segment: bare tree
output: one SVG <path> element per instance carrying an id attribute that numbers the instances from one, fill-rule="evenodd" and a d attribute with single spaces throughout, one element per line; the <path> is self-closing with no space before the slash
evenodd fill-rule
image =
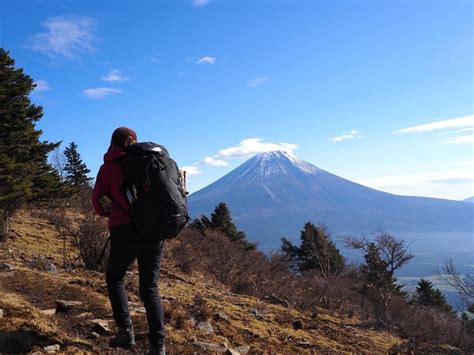
<path id="1" fill-rule="evenodd" d="M 347 247 L 354 249 L 362 250 L 363 252 L 368 253 L 372 245 L 375 246 L 379 253 L 381 259 L 386 265 L 386 269 L 391 275 L 414 257 L 408 250 L 410 243 L 406 244 L 403 239 L 397 239 L 392 235 L 379 228 L 378 233 L 373 241 L 369 241 L 364 235 L 360 238 L 350 237 L 345 238 L 345 243 Z"/>
<path id="2" fill-rule="evenodd" d="M 468 301 L 474 301 L 474 275 L 467 275 L 463 277 L 459 272 L 455 266 L 452 259 L 451 259 L 446 262 L 441 274 L 439 273 L 440 277 L 448 284 L 456 290 L 462 297 Z"/>
<path id="3" fill-rule="evenodd" d="M 63 151 L 60 149 L 60 145 L 51 152 L 50 156 L 50 160 L 52 165 L 58 173 L 62 181 L 64 181 L 66 173 L 65 172 L 66 158 Z"/>
<path id="4" fill-rule="evenodd" d="M 414 256 L 408 252 L 408 248 L 403 239 L 398 239 L 383 230 L 378 230 L 378 233 L 372 242 L 365 237 L 357 238 L 349 237 L 345 239 L 346 245 L 351 248 L 363 251 L 364 255 L 365 263 L 361 268 L 361 272 L 364 282 L 361 292 L 372 301 L 374 316 L 378 325 L 386 327 L 391 325 L 391 313 L 393 295 L 404 296 L 404 292 L 401 289 L 401 285 L 398 285 L 394 277 L 394 272 L 410 261 Z"/>

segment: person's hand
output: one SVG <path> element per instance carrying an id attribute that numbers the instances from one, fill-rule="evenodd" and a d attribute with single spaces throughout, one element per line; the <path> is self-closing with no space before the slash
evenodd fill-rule
<path id="1" fill-rule="evenodd" d="M 112 204 L 112 201 L 108 196 L 104 195 L 99 200 L 100 205 L 101 205 L 104 210 L 105 213 L 110 213 L 110 209 Z"/>

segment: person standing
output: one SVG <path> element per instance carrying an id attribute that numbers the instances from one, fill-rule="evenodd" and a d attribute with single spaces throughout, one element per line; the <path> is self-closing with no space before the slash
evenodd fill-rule
<path id="1" fill-rule="evenodd" d="M 113 132 L 109 149 L 104 156 L 104 162 L 97 175 L 92 197 L 92 202 L 95 210 L 98 214 L 109 218 L 109 223 L 111 246 L 106 271 L 106 280 L 110 302 L 112 307 L 114 319 L 119 331 L 110 341 L 110 346 L 132 349 L 135 345 L 135 337 L 128 307 L 128 298 L 125 291 L 123 279 L 130 264 L 137 258 L 139 271 L 139 287 L 140 297 L 145 306 L 149 332 L 149 354 L 165 355 L 165 331 L 163 311 L 158 286 L 158 280 L 161 260 L 163 255 L 164 241 L 160 240 L 146 240 L 141 238 L 135 228 L 127 212 L 130 206 L 126 197 L 121 191 L 121 186 L 124 176 L 122 169 L 121 160 L 124 156 L 126 147 L 137 142 L 137 135 L 132 129 L 125 127 L 119 127 Z"/>

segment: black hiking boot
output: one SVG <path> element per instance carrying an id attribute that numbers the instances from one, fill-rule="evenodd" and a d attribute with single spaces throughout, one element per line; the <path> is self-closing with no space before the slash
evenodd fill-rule
<path id="1" fill-rule="evenodd" d="M 149 350 L 147 354 L 148 355 L 166 355 L 165 348 L 165 346 L 163 345 L 156 345 L 150 344 Z"/>
<path id="2" fill-rule="evenodd" d="M 135 338 L 132 324 L 130 321 L 129 326 L 125 327 L 119 327 L 117 334 L 112 338 L 110 339 L 109 344 L 110 347 L 118 347 L 126 349 L 130 349 L 134 347 L 135 345 Z"/>

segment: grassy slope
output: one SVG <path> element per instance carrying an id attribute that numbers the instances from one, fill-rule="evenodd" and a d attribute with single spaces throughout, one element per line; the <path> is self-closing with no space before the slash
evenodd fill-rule
<path id="1" fill-rule="evenodd" d="M 359 326 L 357 319 L 343 319 L 322 311 L 315 320 L 310 315 L 293 309 L 266 303 L 251 297 L 233 294 L 223 285 L 199 275 L 185 275 L 173 270 L 165 260 L 160 282 L 160 289 L 163 296 L 168 337 L 167 349 L 171 353 L 187 353 L 200 350 L 192 344 L 194 340 L 236 347 L 242 345 L 250 345 L 252 352 L 300 353 L 314 351 L 361 352 L 382 353 L 402 341 L 389 333 L 365 329 Z M 103 274 L 77 269 L 65 270 L 60 267 L 63 263 L 63 242 L 53 226 L 29 213 L 22 211 L 15 218 L 13 229 L 18 238 L 8 240 L 5 245 L 0 245 L 0 261 L 16 266 L 14 271 L 0 271 L 0 307 L 5 314 L 0 320 L 0 352 L 12 352 L 38 350 L 47 345 L 59 343 L 62 350 L 111 351 L 107 346 L 108 336 L 91 339 L 92 327 L 88 319 L 81 319 L 76 316 L 84 311 L 93 313 L 92 318 L 107 319 L 113 325 Z M 228 320 L 209 319 L 215 331 L 207 335 L 192 325 L 191 320 L 195 308 L 194 301 L 196 295 L 204 299 L 210 312 L 222 311 L 228 316 Z M 138 350 L 146 350 L 146 319 L 143 313 L 136 311 L 131 314 L 137 331 Z M 83 306 L 68 313 L 46 315 L 40 311 L 55 308 L 56 299 L 82 301 Z M 31 260 L 39 256 L 48 258 L 60 269 L 55 273 L 40 271 L 29 266 Z M 138 296 L 138 275 L 133 270 L 127 277 L 127 287 L 131 301 L 141 306 Z M 303 329 L 293 329 L 292 322 L 296 319 L 302 321 Z M 68 243 L 69 258 L 77 256 L 77 251 Z"/>

